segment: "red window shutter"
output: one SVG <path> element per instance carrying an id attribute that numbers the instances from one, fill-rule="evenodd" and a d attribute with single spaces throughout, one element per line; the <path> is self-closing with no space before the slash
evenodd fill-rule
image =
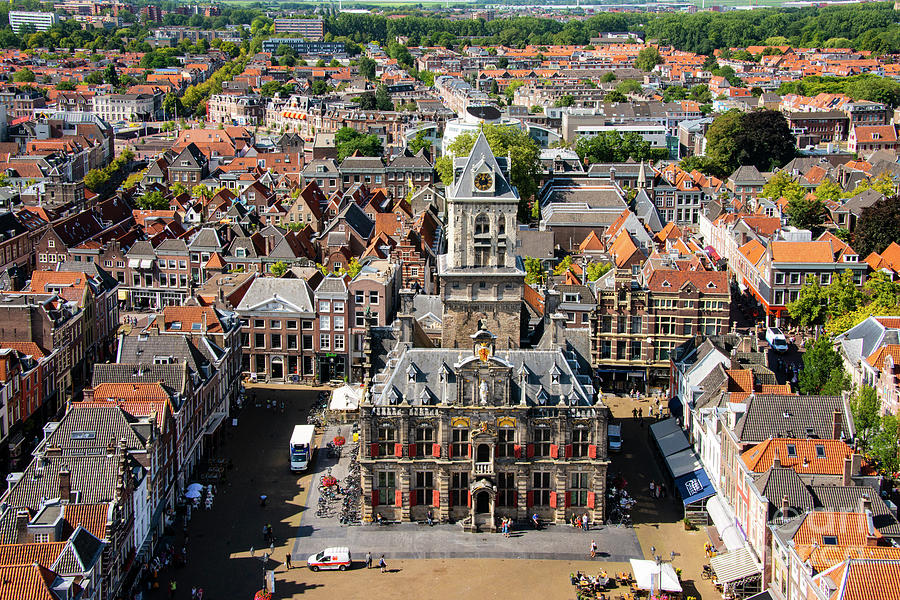
<path id="1" fill-rule="evenodd" d="M 370 453 L 371 457 L 378 457 L 379 455 L 379 444 L 377 443 L 371 443 L 370 446 Z"/>
<path id="2" fill-rule="evenodd" d="M 432 504 L 435 508 L 440 506 L 440 491 L 438 490 L 433 490 L 433 497 Z"/>
<path id="3" fill-rule="evenodd" d="M 517 497 L 517 493 L 518 492 L 514 491 L 510 494 L 512 494 L 512 502 L 513 506 L 517 506 L 518 501 Z"/>
<path id="4" fill-rule="evenodd" d="M 565 458 L 571 458 L 573 455 L 573 444 L 569 444 L 565 446 Z"/>
<path id="5" fill-rule="evenodd" d="M 448 458 L 452 458 L 454 454 L 454 447 L 452 443 L 448 445 Z"/>
<path id="6" fill-rule="evenodd" d="M 432 447 L 432 455 L 435 457 L 439 458 L 441 455 L 441 448 L 440 444 L 435 443 Z"/>
<path id="7" fill-rule="evenodd" d="M 520 445 L 514 445 L 514 454 L 515 458 L 521 458 L 522 456 L 522 446 Z"/>
<path id="8" fill-rule="evenodd" d="M 379 490 L 377 489 L 373 489 L 372 494 L 372 506 L 376 508 L 379 504 Z"/>
<path id="9" fill-rule="evenodd" d="M 410 491 L 409 494 L 409 506 L 412 507 L 416 505 L 417 503 L 417 492 L 415 491 Z"/>
<path id="10" fill-rule="evenodd" d="M 566 491 L 568 492 L 565 492 L 565 507 L 569 507 L 571 503 L 571 499 L 570 492 Z"/>
<path id="11" fill-rule="evenodd" d="M 471 496 L 471 491 L 467 491 L 467 506 L 471 506 L 472 499 Z"/>
<path id="12" fill-rule="evenodd" d="M 549 501 L 550 507 L 554 507 L 553 508 L 557 507 L 557 496 L 556 492 L 550 492 L 549 495 Z"/>
<path id="13" fill-rule="evenodd" d="M 559 454 L 559 449 L 558 445 L 552 444 L 550 446 L 550 457 L 555 459 L 558 458 Z"/>
<path id="14" fill-rule="evenodd" d="M 467 457 L 471 457 L 472 453 L 472 446 L 470 443 L 466 445 L 467 449 Z"/>
<path id="15" fill-rule="evenodd" d="M 595 506 L 595 496 L 594 492 L 588 492 L 587 497 L 587 507 L 590 508 L 594 508 Z"/>
<path id="16" fill-rule="evenodd" d="M 588 457 L 594 459 L 598 458 L 597 457 L 597 446 L 595 445 L 589 445 L 588 448 Z"/>
<path id="17" fill-rule="evenodd" d="M 535 453 L 534 444 L 527 444 L 526 447 L 526 454 L 527 458 L 533 458 Z"/>
<path id="18" fill-rule="evenodd" d="M 400 490 L 396 490 L 395 493 L 395 506 L 402 507 L 403 503 L 403 492 Z"/>
<path id="19" fill-rule="evenodd" d="M 403 444 L 399 443 L 395 443 L 395 446 L 394 453 L 396 457 L 403 457 Z"/>
<path id="20" fill-rule="evenodd" d="M 414 443 L 410 443 L 408 447 L 409 447 L 408 457 L 415 457 L 416 455 L 416 444 Z"/>
<path id="21" fill-rule="evenodd" d="M 527 491 L 526 494 L 526 507 L 532 507 L 533 505 L 533 491 Z"/>

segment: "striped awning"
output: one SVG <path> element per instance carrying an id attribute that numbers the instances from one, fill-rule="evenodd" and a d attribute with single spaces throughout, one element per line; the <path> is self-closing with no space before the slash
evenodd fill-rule
<path id="1" fill-rule="evenodd" d="M 710 564 L 716 576 L 718 584 L 726 584 L 742 580 L 761 576 L 761 568 L 747 548 L 743 548 L 710 558 Z"/>

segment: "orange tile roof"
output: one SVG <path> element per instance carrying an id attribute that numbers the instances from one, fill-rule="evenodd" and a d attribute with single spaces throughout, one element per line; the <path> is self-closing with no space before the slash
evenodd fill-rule
<path id="1" fill-rule="evenodd" d="M 850 558 L 823 573 L 821 577 L 827 577 L 833 581 L 835 590 L 828 600 L 900 600 L 900 588 L 897 584 L 900 579 L 900 560 L 854 559 Z"/>
<path id="2" fill-rule="evenodd" d="M 857 559 L 883 559 L 900 560 L 900 548 L 889 546 L 854 546 L 810 544 L 796 547 L 799 556 L 805 562 L 809 562 L 815 572 L 820 572 L 829 568 L 850 558 Z"/>
<path id="3" fill-rule="evenodd" d="M 792 468 L 799 474 L 842 475 L 844 468 L 844 459 L 854 454 L 853 449 L 840 440 L 788 438 L 773 438 L 760 443 L 742 453 L 742 458 L 746 466 L 752 471 L 758 473 L 768 471 L 777 456 L 782 466 Z M 820 458 L 817 452 L 817 445 L 824 449 L 824 458 Z M 793 446 L 794 454 L 789 454 L 787 446 Z M 864 471 L 869 466 L 864 462 Z"/>
<path id="4" fill-rule="evenodd" d="M 162 314 L 157 316 L 153 323 L 163 332 L 170 332 L 175 331 L 183 333 L 195 332 L 202 333 L 204 314 L 208 333 L 223 333 L 223 328 L 213 307 L 183 306 L 168 306 L 163 309 Z M 172 328 L 173 323 L 181 323 L 179 330 Z M 196 324 L 199 328 L 192 327 Z"/>
<path id="5" fill-rule="evenodd" d="M 739 251 L 749 260 L 751 264 L 756 265 L 765 252 L 765 248 L 758 240 L 754 239 L 748 242 L 739 248 Z"/>
<path id="6" fill-rule="evenodd" d="M 0 579 L 3 583 L 0 587 L 0 600 L 57 600 L 56 594 L 51 591 L 50 587 L 57 578 L 57 575 L 48 569 L 37 564 L 8 565 L 0 567 Z"/>
<path id="7" fill-rule="evenodd" d="M 900 360 L 900 344 L 888 344 L 880 347 L 868 357 L 865 360 L 876 369 L 880 370 L 884 368 L 885 357 L 890 356 L 895 366 Z"/>
<path id="8" fill-rule="evenodd" d="M 726 370 L 729 380 L 728 391 L 735 392 L 753 392 L 753 374 L 751 370 L 747 369 L 739 369 L 737 370 L 732 369 Z"/>
<path id="9" fill-rule="evenodd" d="M 25 355 L 37 358 L 42 358 L 46 356 L 45 351 L 40 348 L 35 342 L 11 342 L 5 341 L 0 343 L 0 348 L 8 348 L 13 349 Z"/>
<path id="10" fill-rule="evenodd" d="M 107 537 L 107 523 L 109 508 L 109 503 L 101 503 L 99 504 L 71 504 L 63 505 L 63 517 L 68 524 L 73 530 L 80 525 L 99 540 L 105 540 Z"/>
<path id="11" fill-rule="evenodd" d="M 875 319 L 882 325 L 887 328 L 892 329 L 900 329 L 900 317 L 882 316 L 876 316 Z"/>
<path id="12" fill-rule="evenodd" d="M 579 252 L 586 252 L 591 251 L 598 252 L 603 250 L 603 246 L 595 231 L 591 230 L 579 246 Z"/>
<path id="13" fill-rule="evenodd" d="M 145 401 L 154 400 L 168 400 L 170 396 L 160 383 L 146 383 L 136 382 L 134 383 L 102 383 L 96 386 L 93 391 L 93 399 L 96 401 L 137 400 Z"/>
<path id="14" fill-rule="evenodd" d="M 824 547 L 823 536 L 833 536 L 837 538 L 837 546 L 866 546 L 868 537 L 881 539 L 882 536 L 875 528 L 869 529 L 869 517 L 866 513 L 848 512 L 814 511 L 806 515 L 793 537 L 794 545 L 807 545 L 818 544 Z"/>
<path id="15" fill-rule="evenodd" d="M 16 565 L 37 563 L 46 567 L 48 567 L 54 563 L 66 545 L 66 542 L 47 542 L 45 543 L 10 544 L 0 545 L 0 566 Z"/>
<path id="16" fill-rule="evenodd" d="M 785 263 L 833 263 L 834 259 L 832 246 L 829 242 L 823 241 L 800 242 L 782 241 L 773 241 L 770 246 L 772 253 L 772 258 L 773 262 Z"/>

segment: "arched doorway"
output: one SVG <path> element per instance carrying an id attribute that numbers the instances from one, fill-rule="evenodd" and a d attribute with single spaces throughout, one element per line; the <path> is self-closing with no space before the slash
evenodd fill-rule
<path id="1" fill-rule="evenodd" d="M 490 495 L 487 491 L 481 491 L 476 494 L 475 503 L 475 512 L 479 514 L 490 513 L 490 506 L 491 502 Z"/>
<path id="2" fill-rule="evenodd" d="M 270 377 L 273 379 L 283 379 L 284 375 L 284 368 L 283 361 L 282 357 L 278 356 L 272 356 L 271 361 Z"/>
<path id="3" fill-rule="evenodd" d="M 476 457 L 476 462 L 482 463 L 486 463 L 491 461 L 491 450 L 489 444 L 479 444 L 477 448 Z"/>

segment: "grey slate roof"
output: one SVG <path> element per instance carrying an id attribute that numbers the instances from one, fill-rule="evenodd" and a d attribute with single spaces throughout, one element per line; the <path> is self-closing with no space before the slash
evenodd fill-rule
<path id="1" fill-rule="evenodd" d="M 772 520 L 776 512 L 782 508 L 782 501 L 786 496 L 788 505 L 794 511 L 803 512 L 813 510 L 815 503 L 814 497 L 794 469 L 786 467 L 778 467 L 772 466 L 769 470 L 759 476 L 754 483 L 757 490 L 769 500 L 768 520 Z"/>
<path id="2" fill-rule="evenodd" d="M 457 397 L 459 381 L 456 374 L 460 368 L 474 361 L 480 361 L 470 349 L 418 348 L 408 348 L 398 359 L 396 365 L 387 375 L 384 385 L 377 390 L 373 389 L 373 404 L 380 406 L 389 406 L 404 401 L 416 406 L 437 404 L 440 397 L 450 403 Z M 525 349 L 496 352 L 489 360 L 497 366 L 504 366 L 512 369 L 510 397 L 518 404 L 523 385 L 527 404 L 531 406 L 555 406 L 563 409 L 569 406 L 592 406 L 592 390 L 584 386 L 578 379 L 565 354 L 560 349 L 546 350 Z M 523 365 L 526 373 L 524 385 L 520 382 Z"/>
<path id="3" fill-rule="evenodd" d="M 172 394 L 181 397 L 189 391 L 188 368 L 185 363 L 173 364 L 148 365 L 135 363 L 96 363 L 93 367 L 91 386 L 95 387 L 102 383 L 161 383 Z M 179 409 L 180 405 L 176 403 L 175 410 Z"/>
<path id="4" fill-rule="evenodd" d="M 488 143 L 482 130 L 477 138 L 469 155 L 466 159 L 461 172 L 452 185 L 452 191 L 447 195 L 457 198 L 470 198 L 487 195 L 475 189 L 473 184 L 474 172 L 483 165 L 487 165 L 493 173 L 494 183 L 494 191 L 489 193 L 493 199 L 515 199 L 517 195 L 506 177 Z"/>
<path id="5" fill-rule="evenodd" d="M 848 438 L 852 436 L 851 418 L 841 396 L 750 395 L 746 403 L 746 411 L 737 422 L 733 432 L 742 443 L 759 443 L 771 437 L 806 437 L 806 428 L 811 428 L 819 439 L 830 439 L 832 435 L 833 413 L 838 410 L 844 418 L 842 430 Z"/>
<path id="6" fill-rule="evenodd" d="M 857 216 L 861 215 L 863 210 L 873 205 L 884 197 L 883 194 L 871 189 L 867 189 L 847 199 L 840 208 L 839 211 L 847 211 Z"/>
<path id="7" fill-rule="evenodd" d="M 195 372 L 202 380 L 206 380 L 212 374 L 213 368 L 210 362 L 196 346 L 184 335 L 165 335 L 139 336 L 124 336 L 120 343 L 117 362 L 149 365 L 153 365 L 157 358 L 164 358 L 176 363 L 185 363 L 192 376 Z"/>
<path id="8" fill-rule="evenodd" d="M 731 180 L 735 183 L 745 185 L 761 185 L 766 183 L 765 177 L 759 172 L 755 166 L 751 165 L 744 165 L 746 166 L 741 166 L 733 172 L 729 178 Z"/>
<path id="9" fill-rule="evenodd" d="M 98 560 L 104 547 L 104 543 L 80 525 L 79 525 L 68 539 L 65 547 L 56 560 L 49 568 L 61 576 L 73 576 L 83 574 L 89 571 Z"/>
<path id="10" fill-rule="evenodd" d="M 109 443 L 118 444 L 124 437 L 128 450 L 144 450 L 146 440 L 141 438 L 131 426 L 136 420 L 118 407 L 87 407 L 74 404 L 60 422 L 58 427 L 47 437 L 45 447 L 59 447 L 63 455 L 78 455 L 105 454 Z"/>
<path id="11" fill-rule="evenodd" d="M 306 280 L 302 279 L 258 278 L 252 282 L 236 309 L 239 313 L 254 310 L 253 308 L 274 300 L 279 306 L 285 306 L 282 301 L 297 308 L 302 313 L 314 313 L 313 295 Z"/>
<path id="12" fill-rule="evenodd" d="M 887 328 L 874 318 L 870 317 L 843 333 L 835 337 L 835 342 L 840 344 L 843 352 L 852 365 L 870 356 L 875 350 L 883 345 L 900 343 L 900 330 Z"/>
<path id="13" fill-rule="evenodd" d="M 347 287 L 343 277 L 330 275 L 323 278 L 316 289 L 316 294 L 347 294 Z"/>
<path id="14" fill-rule="evenodd" d="M 223 248 L 223 243 L 215 229 L 208 227 L 204 227 L 196 234 L 195 234 L 188 245 L 191 250 L 208 250 L 213 251 Z"/>
<path id="15" fill-rule="evenodd" d="M 157 248 L 157 253 L 163 254 L 176 253 L 182 253 L 187 254 L 188 248 L 183 239 L 170 239 L 172 238 L 162 241 Z"/>
<path id="16" fill-rule="evenodd" d="M 128 258 L 141 257 L 155 258 L 156 253 L 149 241 L 137 241 L 127 253 Z"/>

